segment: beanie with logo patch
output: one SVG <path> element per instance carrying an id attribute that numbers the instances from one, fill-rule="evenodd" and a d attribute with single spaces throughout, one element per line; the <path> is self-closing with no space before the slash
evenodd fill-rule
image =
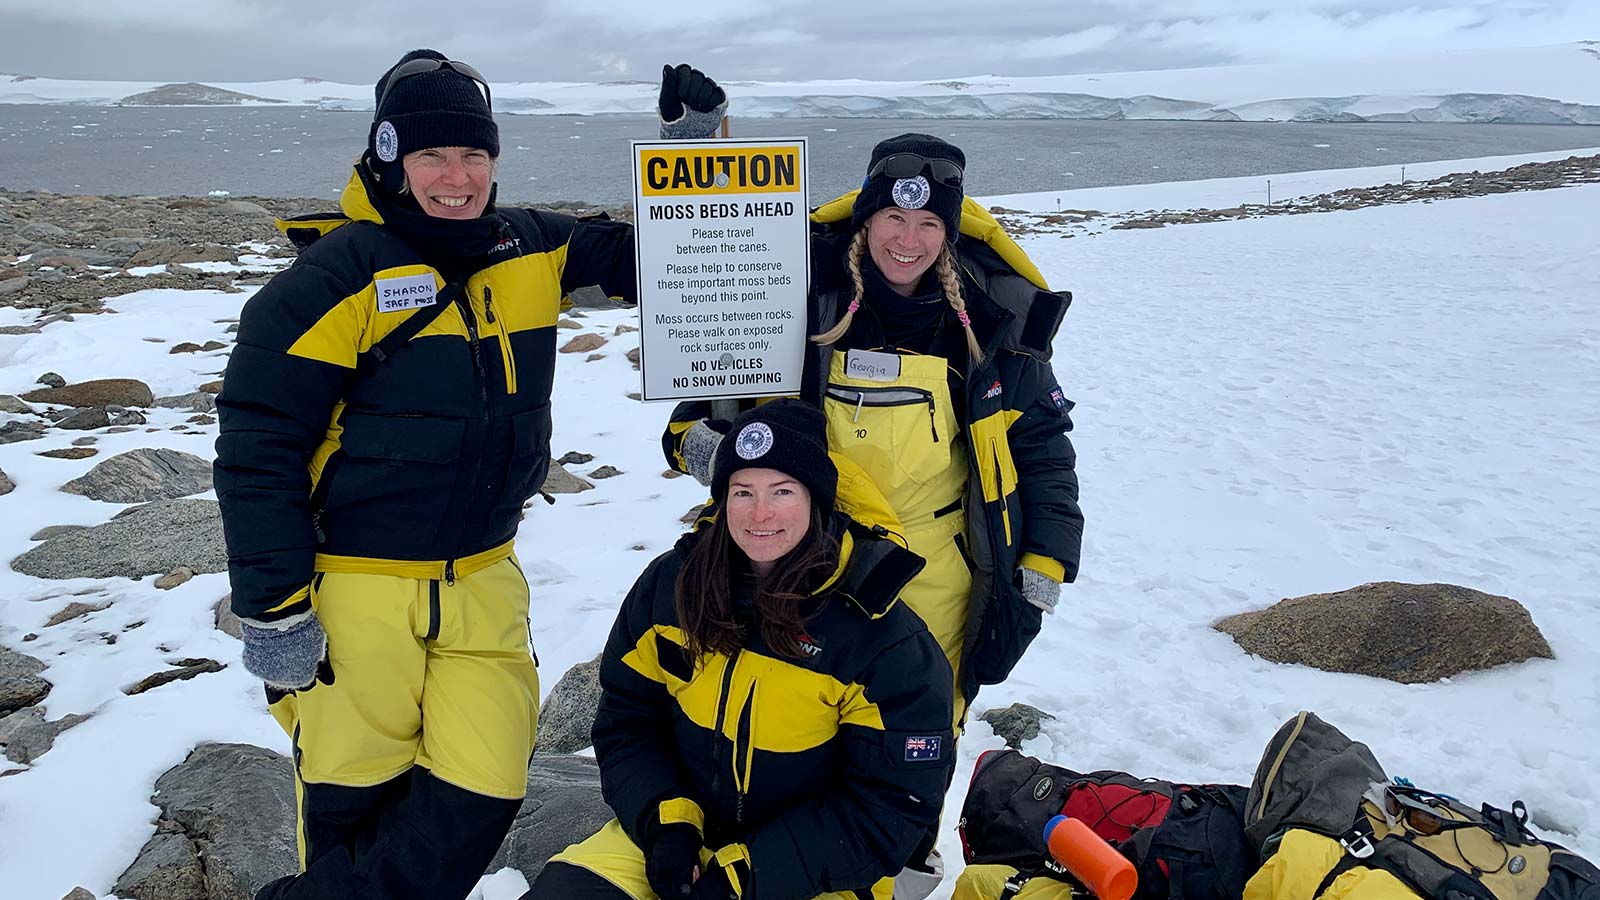
<path id="1" fill-rule="evenodd" d="M 719 504 L 726 502 L 730 478 L 737 471 L 748 468 L 768 468 L 788 474 L 807 488 L 814 506 L 826 511 L 832 510 L 837 490 L 837 469 L 828 454 L 826 418 L 820 410 L 798 400 L 781 399 L 754 407 L 734 419 L 726 436 L 718 445 L 712 468 L 712 495 Z"/>
<path id="2" fill-rule="evenodd" d="M 868 166 L 868 173 L 855 200 L 852 216 L 852 227 L 858 229 L 875 213 L 886 208 L 923 209 L 938 216 L 945 224 L 947 242 L 954 243 L 958 238 L 964 193 L 963 182 L 966 159 L 961 149 L 935 136 L 917 133 L 908 133 L 884 140 L 873 148 Z"/>
<path id="3" fill-rule="evenodd" d="M 402 158 L 410 152 L 437 147 L 469 147 L 485 150 L 494 158 L 500 154 L 498 131 L 483 89 L 473 78 L 447 66 L 399 78 L 389 85 L 397 69 L 418 59 L 445 61 L 449 58 L 432 49 L 417 49 L 406 54 L 378 80 L 375 86 L 375 109 L 366 152 L 367 163 L 383 187 L 398 192 L 403 179 Z"/>

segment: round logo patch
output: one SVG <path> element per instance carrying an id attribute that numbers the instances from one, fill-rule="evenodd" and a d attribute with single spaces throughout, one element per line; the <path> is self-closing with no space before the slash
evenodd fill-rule
<path id="1" fill-rule="evenodd" d="M 1523 856 L 1518 855 L 1513 857 L 1509 862 L 1509 872 L 1513 875 L 1519 875 L 1526 869 L 1527 861 Z"/>
<path id="2" fill-rule="evenodd" d="M 760 422 L 753 422 L 746 425 L 736 438 L 735 450 L 738 456 L 745 460 L 755 460 L 766 454 L 772 448 L 774 441 L 774 434 L 767 424 Z"/>
<path id="3" fill-rule="evenodd" d="M 393 162 L 398 156 L 398 136 L 396 130 L 390 121 L 384 120 L 378 127 L 375 140 L 375 147 L 378 158 L 385 162 Z"/>
<path id="4" fill-rule="evenodd" d="M 1053 779 L 1047 775 L 1037 783 L 1033 791 L 1033 796 L 1036 801 L 1042 801 L 1048 796 L 1053 788 Z"/>
<path id="5" fill-rule="evenodd" d="M 900 208 L 913 210 L 923 208 L 928 202 L 931 195 L 931 189 L 929 183 L 924 176 L 919 175 L 914 177 L 898 179 L 893 186 L 891 194 L 893 200 Z"/>

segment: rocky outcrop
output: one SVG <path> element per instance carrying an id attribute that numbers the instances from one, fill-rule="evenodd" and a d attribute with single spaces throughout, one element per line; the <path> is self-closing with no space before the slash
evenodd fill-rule
<path id="1" fill-rule="evenodd" d="M 599 673 L 601 655 L 574 666 L 563 675 L 541 705 L 538 722 L 536 754 L 569 754 L 592 746 L 591 732 L 596 715 L 601 692 Z"/>
<path id="2" fill-rule="evenodd" d="M 209 460 L 177 450 L 141 448 L 111 458 L 97 465 L 86 474 L 65 484 L 61 490 L 99 500 L 116 503 L 137 503 L 163 499 L 173 499 L 212 490 L 212 468 Z"/>
<path id="3" fill-rule="evenodd" d="M 58 387 L 36 390 L 22 395 L 22 400 L 65 407 L 149 407 L 155 398 L 149 386 L 143 382 L 135 379 L 99 379 Z"/>
<path id="4" fill-rule="evenodd" d="M 262 748 L 237 744 L 202 744 L 183 762 L 158 778 L 152 801 L 160 810 L 156 831 L 115 884 L 114 893 L 135 900 L 248 900 L 261 886 L 298 868 L 293 833 L 295 797 L 291 765 L 286 758 Z M 532 883 L 550 856 L 597 830 L 614 816 L 601 797 L 598 770 L 593 758 L 541 755 L 529 769 L 526 797 L 504 843 L 486 871 L 515 868 Z"/>
<path id="5" fill-rule="evenodd" d="M 1004 708 L 988 710 L 980 716 L 1012 749 L 1020 750 L 1024 742 L 1040 735 L 1040 723 L 1045 720 L 1053 720 L 1055 716 L 1026 704 L 1016 703 Z"/>
<path id="6" fill-rule="evenodd" d="M 4 756 L 13 762 L 26 765 L 30 764 L 51 749 L 56 738 L 62 733 L 88 719 L 86 715 L 69 715 L 53 722 L 46 720 L 43 712 L 36 707 L 28 707 L 0 719 L 0 748 L 4 748 Z"/>
<path id="7" fill-rule="evenodd" d="M 0 646 L 0 716 L 37 704 L 47 696 L 51 688 L 51 684 L 38 675 L 46 669 L 46 663 L 32 657 Z"/>
<path id="8" fill-rule="evenodd" d="M 1367 675 L 1403 683 L 1433 682 L 1465 672 L 1553 656 L 1551 648 L 1524 607 L 1514 600 L 1454 585 L 1375 582 L 1340 592 L 1286 599 L 1269 608 L 1228 617 L 1216 623 L 1216 629 L 1232 636 L 1244 650 L 1274 662 L 1301 664 L 1328 671 Z"/>
<path id="9" fill-rule="evenodd" d="M 125 510 L 108 522 L 94 527 L 55 535 L 12 561 L 12 569 L 32 576 L 51 579 L 131 577 L 165 574 L 182 565 L 202 574 L 226 571 L 227 558 L 216 501 L 180 499 L 159 501 Z"/>

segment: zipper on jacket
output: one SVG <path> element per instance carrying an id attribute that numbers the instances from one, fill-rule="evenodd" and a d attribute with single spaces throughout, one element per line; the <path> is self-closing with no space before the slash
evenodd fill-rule
<path id="1" fill-rule="evenodd" d="M 455 560 L 451 559 L 446 561 L 444 569 L 445 583 L 450 586 L 454 586 L 456 580 L 455 565 Z"/>
<path id="2" fill-rule="evenodd" d="M 743 824 L 745 798 L 749 792 L 753 766 L 754 744 L 754 736 L 753 731 L 755 710 L 756 682 L 752 681 L 750 691 L 742 708 L 736 728 L 734 746 L 734 759 L 736 783 L 736 799 L 735 822 L 738 826 Z M 741 760 L 743 764 L 741 772 L 739 767 Z M 740 751 L 741 744 L 745 750 Z"/>
<path id="3" fill-rule="evenodd" d="M 492 431 L 492 412 L 487 384 L 486 368 L 483 359 L 476 317 L 470 307 L 470 295 L 465 291 L 456 299 L 468 333 L 470 349 L 475 370 L 479 396 L 479 419 L 482 423 L 485 439 Z M 480 447 L 475 459 L 471 479 L 468 483 L 472 491 L 477 491 L 481 480 L 485 448 Z M 456 552 L 446 564 L 447 583 L 454 585 L 454 555 L 460 555 L 460 539 L 458 535 Z"/>
<path id="4" fill-rule="evenodd" d="M 731 684 L 735 668 L 741 651 L 736 651 L 733 656 L 728 657 L 718 695 L 716 724 L 712 735 L 713 780 L 711 793 L 714 798 L 719 791 L 722 771 L 721 765 L 715 761 L 720 757 L 720 745 L 722 741 Z M 733 749 L 730 755 L 730 771 L 733 767 L 733 758 L 736 753 L 736 747 L 730 742 Z"/>
<path id="5" fill-rule="evenodd" d="M 325 462 L 310 498 L 311 518 L 316 542 L 319 546 L 327 542 L 327 538 L 322 523 L 328 495 L 335 475 L 345 459 L 345 454 L 342 448 L 333 452 Z"/>
<path id="6" fill-rule="evenodd" d="M 863 406 L 882 407 L 891 407 L 920 404 L 926 404 L 928 408 L 932 438 L 935 443 L 941 442 L 937 431 L 936 402 L 933 393 L 924 389 L 908 387 L 888 387 L 878 388 L 847 386 L 829 383 L 825 390 L 826 397 L 855 405 L 855 412 L 852 421 L 858 422 Z"/>
<path id="7" fill-rule="evenodd" d="M 424 639 L 428 641 L 436 641 L 439 635 L 441 618 L 441 592 L 439 580 L 429 580 L 429 626 Z"/>
<path id="8" fill-rule="evenodd" d="M 487 323 L 498 325 L 500 348 L 505 372 L 507 394 L 514 394 L 518 392 L 516 367 L 510 339 L 510 332 L 502 317 L 494 316 L 492 305 L 492 291 L 489 285 L 485 285 L 483 291 Z"/>

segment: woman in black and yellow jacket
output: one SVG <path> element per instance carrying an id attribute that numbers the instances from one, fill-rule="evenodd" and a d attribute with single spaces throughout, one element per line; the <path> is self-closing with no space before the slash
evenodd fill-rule
<path id="1" fill-rule="evenodd" d="M 825 419 L 814 407 L 789 399 L 764 405 L 737 417 L 716 458 L 713 504 L 697 530 L 648 566 L 624 602 L 601 660 L 602 697 L 592 735 L 605 798 L 618 817 L 589 839 L 568 848 L 546 865 L 525 900 L 783 900 L 891 898 L 896 875 L 937 817 L 953 762 L 949 666 L 921 619 L 898 602 L 899 592 L 922 568 L 922 560 L 860 521 L 887 512 L 880 499 L 865 507 L 858 498 L 876 493 L 854 466 L 837 503 L 838 472 L 826 449 Z"/>
<path id="2" fill-rule="evenodd" d="M 523 797 L 537 714 L 538 681 L 529 643 L 529 591 L 512 551 L 524 503 L 540 486 L 548 467 L 556 324 L 564 293 L 589 284 L 628 299 L 635 290 L 633 235 L 628 225 L 494 205 L 494 175 L 499 146 L 487 85 L 472 67 L 427 50 L 409 53 L 379 81 L 369 142 L 341 198 L 342 215 L 282 222 L 303 253 L 245 305 L 220 397 L 215 481 L 229 553 L 233 611 L 241 618 L 245 667 L 266 682 L 272 714 L 293 738 L 301 873 L 266 886 L 257 900 L 359 897 L 449 899 L 466 897 L 502 841 Z M 705 136 L 719 119 L 720 89 L 686 66 L 663 81 L 663 129 L 671 135 Z"/>
<path id="3" fill-rule="evenodd" d="M 1042 276 L 989 213 L 963 193 L 965 157 L 959 148 L 930 135 L 906 134 L 875 146 L 863 187 L 813 212 L 812 280 L 808 308 L 813 344 L 802 375 L 801 398 L 827 414 L 830 449 L 856 462 L 881 489 L 905 530 L 909 547 L 929 563 L 901 598 L 926 621 L 956 672 L 958 718 L 981 685 L 1003 682 L 1041 626 L 1041 615 L 1054 609 L 1062 584 L 1077 577 L 1083 523 L 1068 414 L 1072 406 L 1051 369 L 1050 344 L 1071 295 L 1049 292 Z M 724 429 L 704 401 L 679 404 L 662 439 L 669 464 L 703 481 Z"/>

